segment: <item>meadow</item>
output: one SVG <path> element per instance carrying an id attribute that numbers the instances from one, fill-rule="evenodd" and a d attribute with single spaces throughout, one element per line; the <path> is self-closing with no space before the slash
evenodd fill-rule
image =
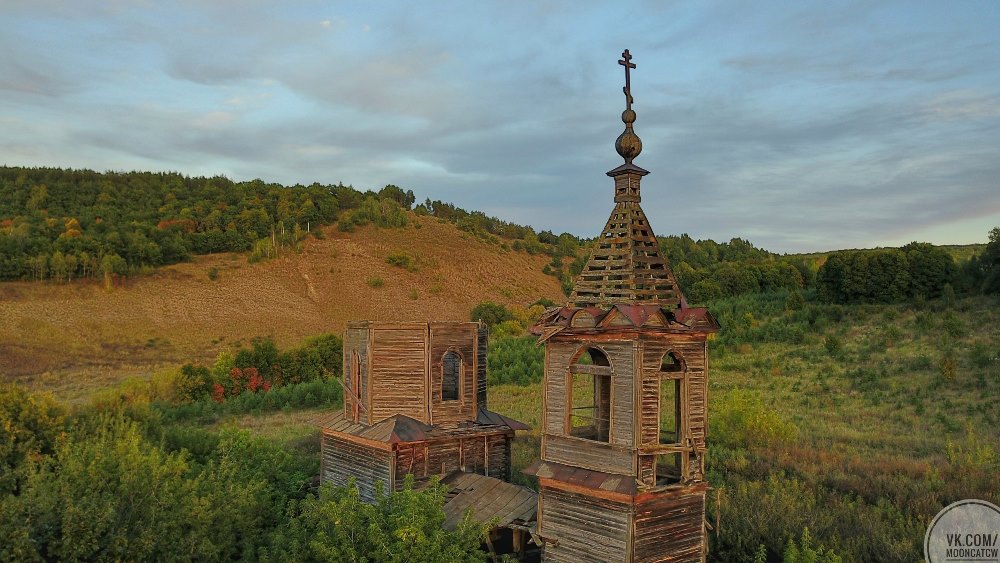
<path id="1" fill-rule="evenodd" d="M 833 305 L 789 299 L 786 291 L 716 301 L 710 305 L 724 329 L 710 344 L 709 442 L 708 475 L 712 487 L 709 496 L 712 559 L 735 561 L 750 560 L 763 543 L 771 560 L 779 558 L 790 539 L 798 539 L 807 527 L 814 542 L 826 546 L 847 561 L 919 561 L 925 527 L 941 508 L 964 497 L 1000 501 L 996 480 L 1000 473 L 1000 301 L 995 296 L 885 305 Z M 539 384 L 525 386 L 501 385 L 490 388 L 490 407 L 536 426 L 540 417 Z M 515 461 L 522 467 L 538 456 L 539 435 L 534 431 L 518 438 Z"/>
<path id="2" fill-rule="evenodd" d="M 768 560 L 780 560 L 790 541 L 806 536 L 847 561 L 919 561 L 926 526 L 939 509 L 963 497 L 1000 501 L 995 481 L 1000 474 L 1000 302 L 996 296 L 882 305 L 834 305 L 780 291 L 720 300 L 709 304 L 724 328 L 710 343 L 709 522 L 712 560 L 743 561 L 762 555 Z M 170 370 L 151 380 L 137 380 L 97 394 L 91 404 L 132 408 L 146 404 L 163 430 L 161 440 L 198 451 L 208 451 L 218 435 L 242 429 L 294 455 L 306 468 L 315 469 L 320 424 L 341 403 L 337 387 L 322 381 L 287 386 L 276 396 L 246 394 L 220 404 L 206 399 L 180 404 L 171 399 Z M 490 408 L 539 428 L 541 378 L 531 337 L 499 334 L 490 354 L 519 355 L 533 373 L 519 383 L 493 383 L 489 391 Z M 514 445 L 515 468 L 522 469 L 538 458 L 540 436 L 537 430 L 520 433 Z M 534 487 L 532 478 L 515 473 L 515 482 Z"/>

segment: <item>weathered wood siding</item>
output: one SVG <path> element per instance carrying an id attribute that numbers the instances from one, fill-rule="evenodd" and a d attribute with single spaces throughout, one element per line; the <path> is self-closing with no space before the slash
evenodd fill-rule
<path id="1" fill-rule="evenodd" d="M 476 372 L 478 357 L 476 346 L 477 325 L 472 323 L 429 323 L 431 403 L 431 422 L 436 425 L 452 425 L 475 418 Z M 442 385 L 443 373 L 442 358 L 449 350 L 458 353 L 461 358 L 461 368 L 458 400 L 442 400 Z"/>
<path id="2" fill-rule="evenodd" d="M 545 386 L 545 408 L 543 429 L 545 433 L 555 435 L 564 435 L 568 432 L 566 426 L 567 418 L 567 395 L 569 391 L 567 387 L 567 381 L 570 363 L 580 346 L 578 342 L 568 341 L 550 341 L 546 345 Z"/>
<path id="3" fill-rule="evenodd" d="M 476 344 L 477 350 L 476 375 L 477 389 L 477 408 L 488 409 L 487 392 L 487 363 L 488 341 L 488 327 L 484 325 L 479 325 L 477 329 L 477 340 Z"/>
<path id="4" fill-rule="evenodd" d="M 578 438 L 553 435 L 546 435 L 544 438 L 546 443 L 544 460 L 602 472 L 626 475 L 635 475 L 634 458 L 629 447 L 611 444 Z"/>
<path id="5" fill-rule="evenodd" d="M 653 495 L 636 503 L 634 519 L 635 537 L 633 545 L 634 561 L 639 562 L 669 561 L 674 562 L 696 562 L 705 560 L 703 549 L 705 508 L 705 487 L 704 484 L 690 488 Z"/>
<path id="6" fill-rule="evenodd" d="M 371 407 L 372 423 L 400 414 L 428 423 L 426 383 L 427 347 L 426 325 L 415 325 L 374 326 L 372 330 L 372 344 L 370 369 L 372 402 Z"/>
<path id="7" fill-rule="evenodd" d="M 634 342 L 601 342 L 598 347 L 604 350 L 608 357 L 613 369 L 612 378 L 610 443 L 617 445 L 631 447 L 634 443 L 634 384 L 636 380 Z"/>
<path id="8" fill-rule="evenodd" d="M 323 432 L 321 450 L 321 480 L 339 486 L 347 486 L 353 477 L 359 491 L 360 497 L 367 502 L 372 502 L 375 497 L 375 483 L 381 481 L 386 492 L 391 486 L 391 452 L 369 447 L 340 438 L 329 432 Z"/>
<path id="9" fill-rule="evenodd" d="M 369 365 L 368 356 L 368 329 L 360 327 L 348 327 L 344 333 L 343 346 L 343 381 L 345 386 L 344 409 L 345 417 L 353 421 L 353 414 L 357 401 L 355 397 L 360 398 L 360 405 L 357 405 L 359 413 L 359 422 L 371 423 L 368 414 L 370 409 L 367 400 L 369 391 L 368 386 L 369 381 L 368 370 Z M 359 384 L 359 389 L 354 389 L 354 382 L 351 376 L 352 360 L 354 353 L 358 356 L 360 373 Z"/>
<path id="10" fill-rule="evenodd" d="M 539 503 L 541 510 L 540 532 L 545 538 L 558 540 L 558 545 L 547 543 L 544 550 L 544 561 L 581 563 L 586 562 L 621 562 L 629 552 L 629 538 L 631 526 L 631 518 L 628 505 L 544 487 L 539 490 Z"/>
<path id="11" fill-rule="evenodd" d="M 705 366 L 706 344 L 704 340 L 687 337 L 673 337 L 668 334 L 653 338 L 648 336 L 643 339 L 641 350 L 642 366 L 640 394 L 640 428 L 638 445 L 657 443 L 659 434 L 659 417 L 660 367 L 662 358 L 667 352 L 672 352 L 683 361 L 685 368 L 681 375 L 684 396 L 687 400 L 682 405 L 682 421 L 681 426 L 696 443 L 703 445 L 706 435 L 706 389 Z"/>
<path id="12" fill-rule="evenodd" d="M 418 479 L 434 476 L 442 476 L 456 470 L 505 479 L 509 479 L 511 468 L 510 436 L 504 433 L 464 437 L 411 444 L 400 444 L 396 452 L 395 475 L 395 485 L 397 489 L 402 487 L 406 475 L 411 473 Z"/>

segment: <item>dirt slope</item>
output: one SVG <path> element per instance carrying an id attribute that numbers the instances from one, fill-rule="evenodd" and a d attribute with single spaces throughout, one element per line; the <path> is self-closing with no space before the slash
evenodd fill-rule
<path id="1" fill-rule="evenodd" d="M 258 336 L 272 335 L 280 346 L 295 345 L 305 337 L 327 331 L 341 332 L 348 320 L 467 320 L 470 309 L 481 300 L 492 300 L 510 305 L 531 303 L 541 297 L 562 299 L 557 280 L 541 272 L 548 258 L 504 250 L 499 245 L 484 243 L 432 217 L 417 217 L 404 229 L 363 228 L 349 234 L 327 229 L 325 241 L 309 239 L 303 251 L 258 264 L 248 264 L 244 255 L 227 254 L 198 257 L 194 262 L 167 267 L 146 276 L 135 277 L 109 291 L 93 280 L 68 284 L 16 282 L 0 283 L 0 378 L 15 378 L 36 387 L 49 388 L 68 399 L 129 375 L 146 375 L 161 366 L 211 358 L 218 352 Z M 403 251 L 418 260 L 417 272 L 386 264 L 386 256 Z M 216 281 L 207 274 L 212 267 L 219 269 Z"/>

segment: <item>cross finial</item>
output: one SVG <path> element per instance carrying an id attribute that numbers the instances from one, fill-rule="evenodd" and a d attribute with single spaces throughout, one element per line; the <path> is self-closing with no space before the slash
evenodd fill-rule
<path id="1" fill-rule="evenodd" d="M 633 102 L 633 98 L 630 92 L 630 74 L 629 70 L 636 67 L 636 65 L 630 61 L 632 57 L 627 48 L 622 54 L 623 58 L 618 61 L 619 64 L 625 67 L 625 86 L 623 87 L 623 91 L 626 97 L 626 101 L 627 109 L 630 109 Z"/>

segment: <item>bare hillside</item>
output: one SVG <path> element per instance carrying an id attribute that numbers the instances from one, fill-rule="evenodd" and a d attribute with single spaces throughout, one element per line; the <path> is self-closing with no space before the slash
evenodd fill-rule
<path id="1" fill-rule="evenodd" d="M 467 320 L 470 309 L 481 300 L 492 300 L 510 305 L 531 303 L 541 297 L 562 299 L 557 280 L 542 273 L 547 257 L 505 250 L 498 245 L 481 242 L 451 225 L 430 217 L 417 217 L 404 229 L 361 228 L 351 234 L 328 229 L 324 240 L 309 239 L 301 253 L 288 252 L 280 258 L 257 264 L 248 264 L 244 255 L 226 254 L 197 257 L 195 261 L 163 268 L 150 275 L 128 279 L 126 285 L 107 291 L 99 283 L 88 281 L 66 284 L 18 282 L 0 283 L 0 375 L 52 390 L 68 399 L 129 375 L 146 375 L 160 366 L 209 359 L 221 350 L 249 341 L 253 336 L 272 336 L 280 346 L 294 345 L 307 336 L 323 332 L 341 332 L 348 320 Z M 409 270 L 386 263 L 386 256 L 400 253 L 410 256 L 417 266 Z M 213 267 L 218 273 L 214 282 L 208 274 Z"/>

